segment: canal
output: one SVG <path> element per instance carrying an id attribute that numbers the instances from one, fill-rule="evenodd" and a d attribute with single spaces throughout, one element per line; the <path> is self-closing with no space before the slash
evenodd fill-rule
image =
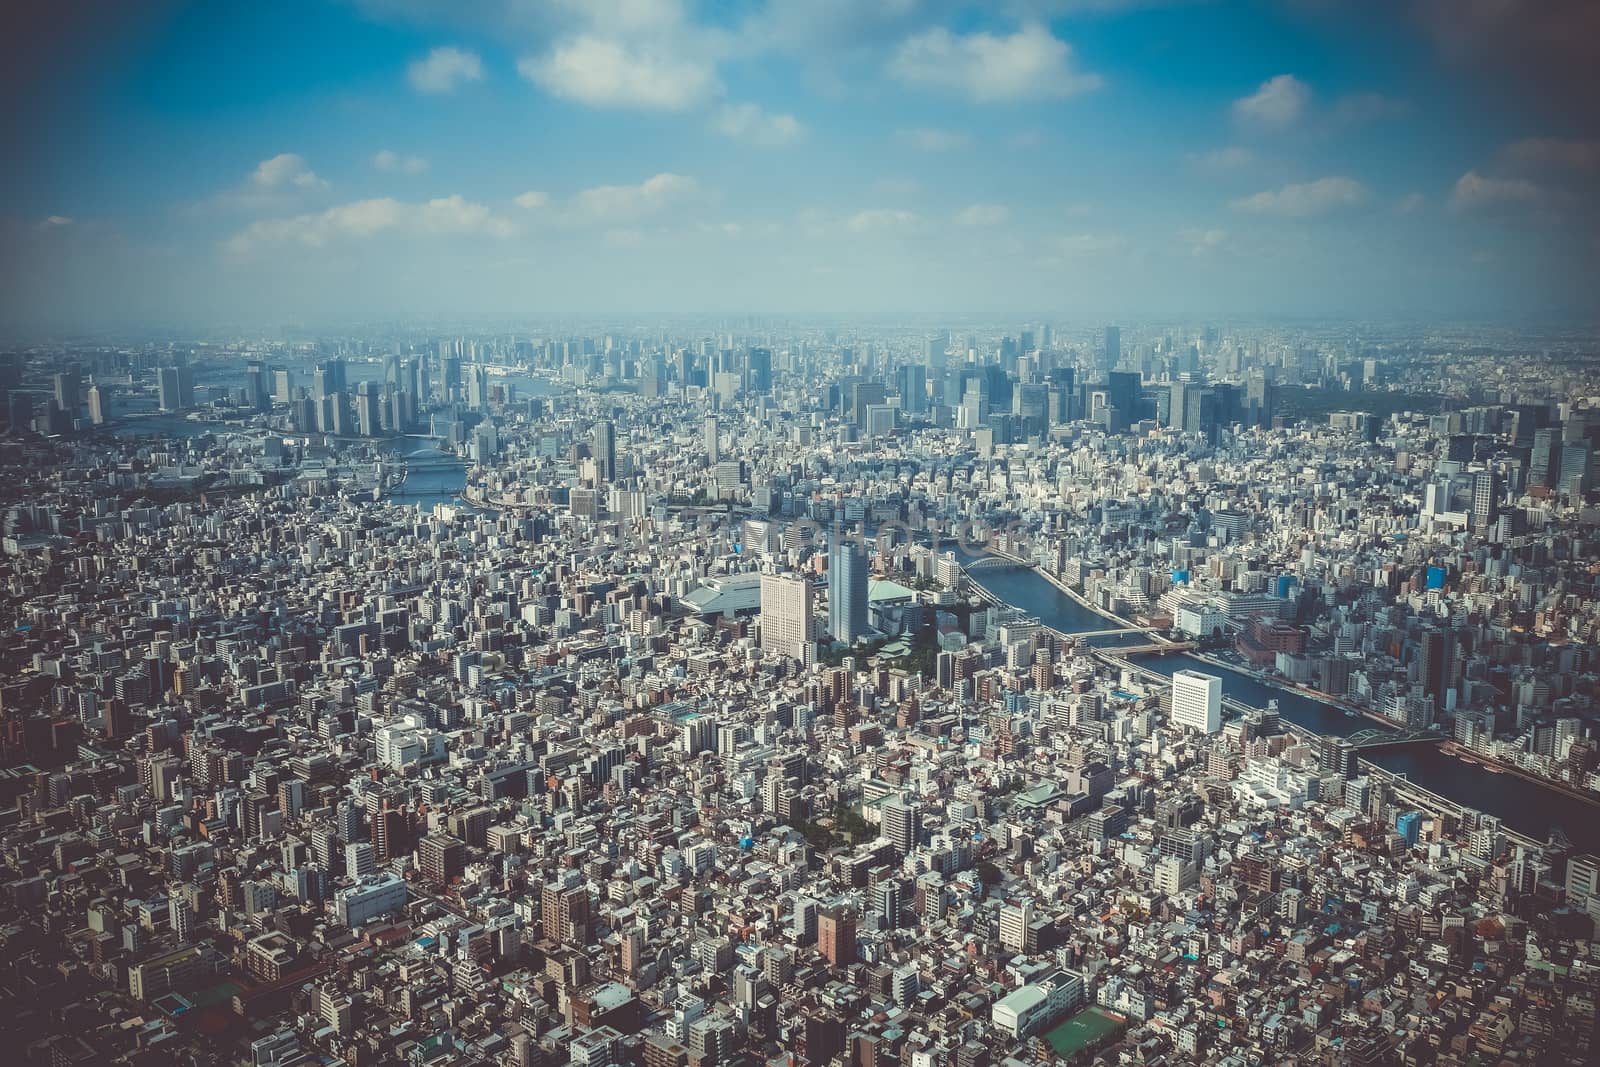
<path id="1" fill-rule="evenodd" d="M 1563 831 L 1578 849 L 1600 852 L 1600 808 L 1506 772 L 1497 774 L 1448 755 L 1436 747 L 1419 745 L 1370 753 L 1369 761 L 1455 802 L 1499 817 L 1507 827 L 1543 841 L 1555 827 Z M 1141 666 L 1168 676 L 1178 669 L 1190 668 L 1222 677 L 1223 694 L 1248 706 L 1263 707 L 1274 698 L 1283 717 L 1320 734 L 1346 735 L 1373 725 L 1370 719 L 1347 717 L 1343 710 L 1300 693 L 1263 682 L 1234 671 L 1220 669 L 1188 655 L 1140 657 Z M 983 568 L 972 577 L 996 597 L 1065 633 L 1106 630 L 1116 625 L 1068 597 L 1037 572 L 1023 567 Z M 1095 639 L 1098 648 L 1122 643 L 1146 643 L 1142 636 L 1129 639 Z"/>

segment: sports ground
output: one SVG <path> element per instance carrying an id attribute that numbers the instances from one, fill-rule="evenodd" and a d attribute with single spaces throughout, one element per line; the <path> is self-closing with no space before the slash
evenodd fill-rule
<path id="1" fill-rule="evenodd" d="M 1121 1018 L 1096 1008 L 1088 1008 L 1048 1032 L 1046 1039 L 1054 1051 L 1062 1057 L 1069 1057 L 1115 1033 L 1125 1026 L 1125 1021 Z"/>

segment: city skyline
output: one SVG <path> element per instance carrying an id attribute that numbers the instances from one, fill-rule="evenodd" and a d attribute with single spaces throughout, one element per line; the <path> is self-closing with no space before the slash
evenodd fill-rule
<path id="1" fill-rule="evenodd" d="M 342 316 L 700 312 L 987 312 L 1093 316 L 1590 317 L 1595 305 L 1586 273 L 1600 248 L 1589 185 L 1600 162 L 1589 66 L 1593 12 L 1580 4 L 1474 4 L 1447 16 L 1440 5 L 1129 3 L 696 4 L 649 0 L 600 4 L 370 0 L 246 7 L 165 4 L 130 12 L 92 3 L 70 28 L 37 14 L 8 74 L 32 101 L 3 127 L 11 153 L 29 161 L 6 178 L 3 326 L 25 332 L 154 324 L 280 323 Z"/>

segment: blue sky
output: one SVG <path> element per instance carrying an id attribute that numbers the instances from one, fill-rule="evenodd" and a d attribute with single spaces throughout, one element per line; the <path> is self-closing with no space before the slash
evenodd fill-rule
<path id="1" fill-rule="evenodd" d="M 1024 0 L 969 5 L 951 0 L 288 0 L 282 3 L 88 5 L 103 16 L 35 23 L 10 37 L 4 90 L 22 103 L 0 126 L 8 157 L 0 326 L 341 319 L 400 314 L 615 312 L 1001 312 L 1087 320 L 1126 315 L 1421 317 L 1592 314 L 1600 135 L 1588 106 L 1600 6 L 1573 0 L 1287 0 L 1244 3 Z"/>

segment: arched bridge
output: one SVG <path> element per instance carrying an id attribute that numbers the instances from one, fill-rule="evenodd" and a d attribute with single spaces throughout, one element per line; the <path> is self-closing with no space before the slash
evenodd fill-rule
<path id="1" fill-rule="evenodd" d="M 1036 561 L 998 555 L 986 555 L 963 566 L 963 570 L 969 572 L 984 569 L 1019 567 L 1033 569 L 1038 566 Z"/>

